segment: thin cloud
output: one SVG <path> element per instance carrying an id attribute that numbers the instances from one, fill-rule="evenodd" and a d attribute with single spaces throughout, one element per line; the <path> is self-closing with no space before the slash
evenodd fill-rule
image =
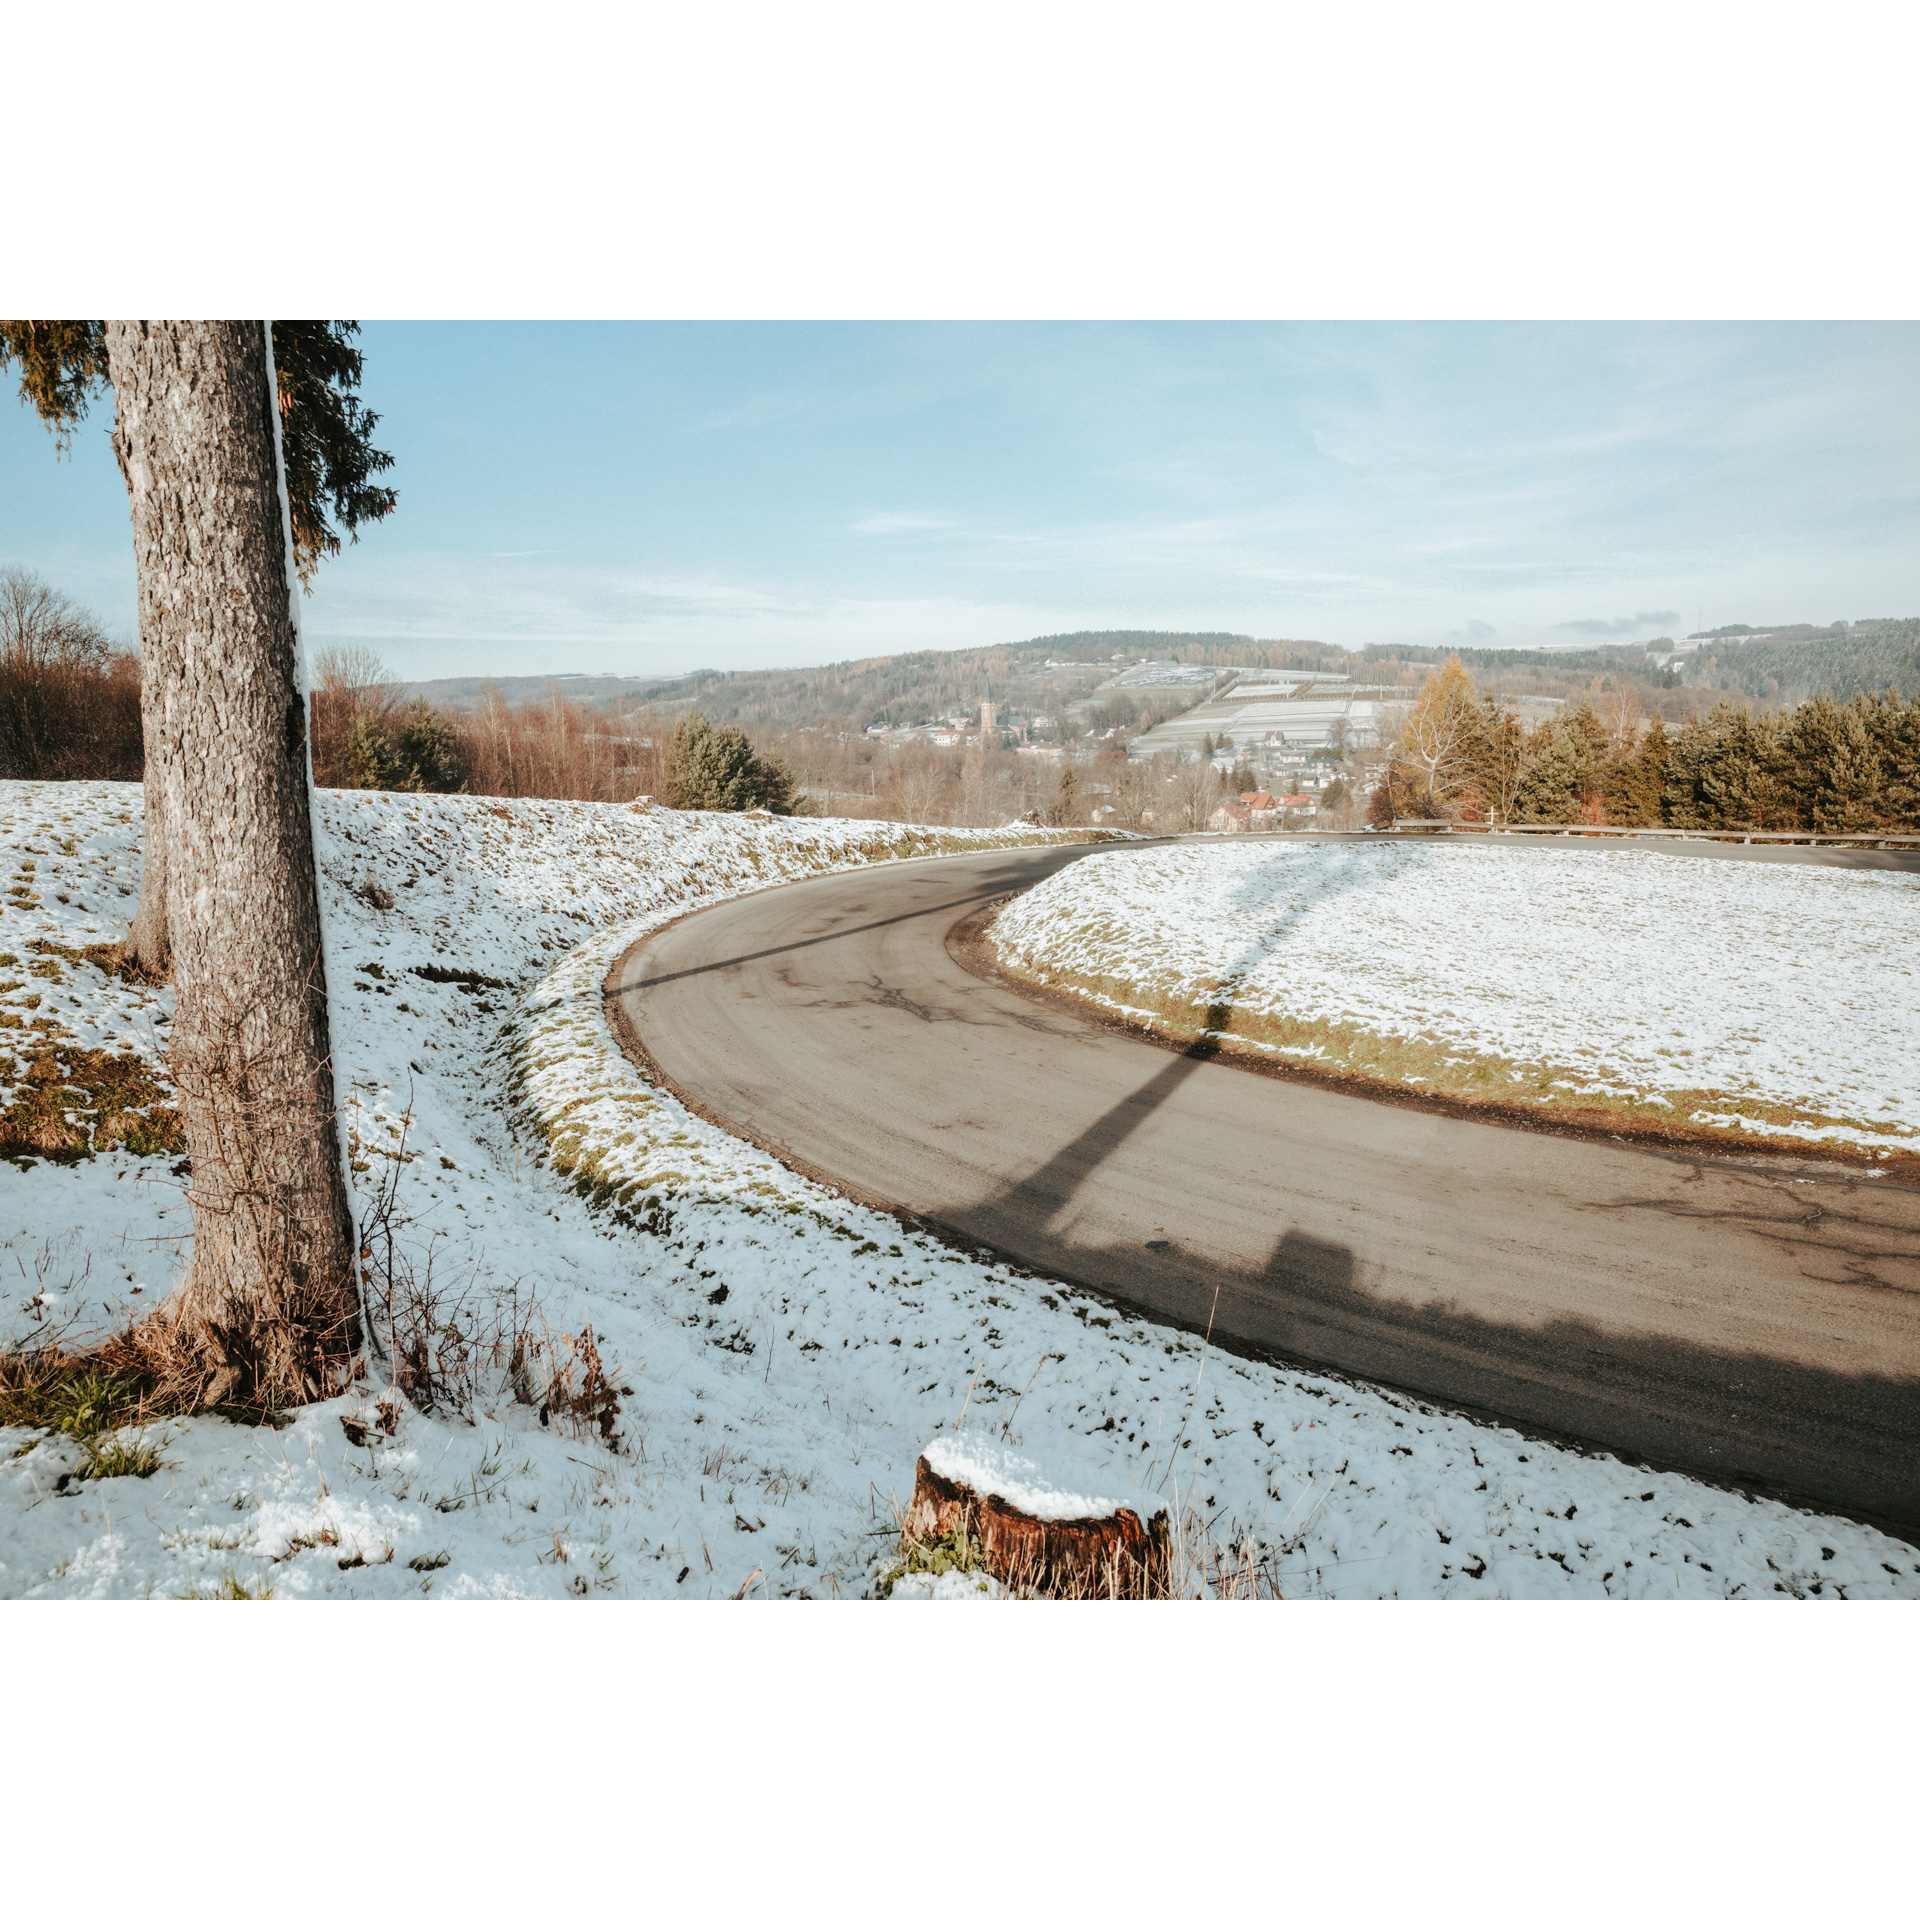
<path id="1" fill-rule="evenodd" d="M 942 516 L 909 512 L 873 515 L 850 524 L 853 532 L 880 534 L 913 531 L 942 530 L 954 524 L 951 519 Z"/>
<path id="2" fill-rule="evenodd" d="M 1616 618 L 1611 620 L 1592 619 L 1557 622 L 1556 630 L 1571 632 L 1594 638 L 1624 637 L 1654 626 L 1673 625 L 1679 621 L 1681 615 L 1671 610 L 1655 610 Z"/>

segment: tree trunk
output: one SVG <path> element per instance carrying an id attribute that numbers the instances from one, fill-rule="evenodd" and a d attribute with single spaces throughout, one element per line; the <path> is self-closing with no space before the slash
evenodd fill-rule
<path id="1" fill-rule="evenodd" d="M 142 863 L 140 893 L 130 932 L 119 953 L 122 960 L 156 983 L 167 978 L 171 969 L 166 903 L 167 843 L 165 819 L 164 730 L 157 708 L 156 674 L 144 671 L 142 680 L 143 790 Z"/>
<path id="2" fill-rule="evenodd" d="M 923 1456 L 917 1461 L 915 1487 L 904 1530 L 909 1538 L 928 1540 L 951 1534 L 978 1540 L 987 1572 L 1017 1593 L 1038 1592 L 1064 1598 L 1137 1599 L 1168 1597 L 1170 1530 L 1165 1512 L 1156 1512 L 1146 1525 L 1125 1505 L 1106 1518 L 1061 1520 L 1036 1518 L 997 1494 L 982 1495 L 964 1481 L 943 1476 Z"/>
<path id="3" fill-rule="evenodd" d="M 141 685 L 141 718 L 143 757 L 142 865 L 139 897 L 129 933 L 120 950 L 120 959 L 154 982 L 166 979 L 171 967 L 165 900 L 166 856 L 164 763 L 165 729 L 160 707 L 158 674 L 143 670 Z M 130 498 L 134 495 L 126 409 L 118 409 L 112 443 Z M 148 580 L 144 573 L 139 580 L 143 664 L 150 653 L 144 635 L 148 622 Z"/>
<path id="4" fill-rule="evenodd" d="M 150 1328 L 149 1350 L 205 1405 L 240 1395 L 298 1402 L 336 1390 L 359 1340 L 349 1207 L 336 1122 L 312 829 L 304 702 L 298 682 L 286 530 L 262 323 L 110 323 L 107 344 L 135 534 L 148 749 L 148 861 L 161 863 L 162 938 L 170 941 L 176 1001 L 170 1056 L 192 1166 L 193 1260 L 185 1282 Z"/>

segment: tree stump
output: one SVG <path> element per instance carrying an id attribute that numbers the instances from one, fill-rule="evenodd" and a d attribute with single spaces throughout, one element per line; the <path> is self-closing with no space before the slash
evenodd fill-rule
<path id="1" fill-rule="evenodd" d="M 1165 1510 L 1157 1510 L 1145 1524 L 1132 1508 L 1111 1498 L 1070 1494 L 1049 1484 L 1030 1460 L 972 1435 L 946 1435 L 929 1447 L 917 1463 L 915 1486 L 903 1533 L 910 1540 L 936 1539 L 948 1534 L 972 1537 L 979 1544 L 987 1572 L 1011 1591 L 1063 1598 L 1159 1598 L 1169 1594 L 1170 1531 Z"/>

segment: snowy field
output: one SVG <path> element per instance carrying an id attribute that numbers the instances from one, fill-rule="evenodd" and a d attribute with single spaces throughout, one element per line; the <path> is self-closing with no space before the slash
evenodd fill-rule
<path id="1" fill-rule="evenodd" d="M 1053 837 L 919 832 L 861 822 L 768 822 L 585 805 L 327 793 L 319 831 L 343 1096 L 351 1098 L 358 1205 L 392 1179 L 402 1262 L 464 1302 L 476 1360 L 469 1414 L 400 1411 L 391 1435 L 378 1430 L 379 1381 L 273 1431 L 196 1418 L 144 1430 L 161 1461 L 150 1478 L 78 1479 L 79 1443 L 16 1429 L 0 1433 L 0 1596 L 851 1597 L 879 1590 L 920 1450 L 952 1429 L 1016 1449 L 1066 1495 L 1170 1506 L 1190 1537 L 1289 1596 L 1883 1596 L 1920 1594 L 1920 1553 L 1868 1527 L 1537 1444 L 1394 1395 L 1259 1366 L 928 1240 L 823 1191 L 649 1087 L 612 1044 L 599 991 L 608 963 L 632 938 L 706 900 L 861 861 Z M 138 883 L 138 788 L 0 783 L 0 843 L 10 874 L 0 926 L 0 1077 L 17 1100 L 27 1045 L 86 1039 L 163 1076 L 169 996 L 120 986 L 72 951 L 123 933 Z M 179 1162 L 120 1144 L 70 1166 L 31 1157 L 0 1165 L 0 1330 L 18 1341 L 56 1324 L 77 1338 L 151 1306 L 177 1275 L 190 1223 Z M 619 1394 L 614 1442 L 517 1401 L 486 1340 L 508 1318 L 562 1346 L 590 1326 Z M 902 1579 L 894 1594 L 975 1597 L 977 1581 Z"/>
<path id="2" fill-rule="evenodd" d="M 1686 858 L 1645 850 L 1508 849 L 1443 843 L 1280 840 L 1194 845 L 1082 861 L 1007 906 L 993 936 L 1009 965 L 1110 1007 L 1195 1028 L 1212 1026 L 1275 1055 L 1473 1098 L 1590 1109 L 1879 1154 L 1912 1152 L 1920 1141 L 1920 875 Z"/>

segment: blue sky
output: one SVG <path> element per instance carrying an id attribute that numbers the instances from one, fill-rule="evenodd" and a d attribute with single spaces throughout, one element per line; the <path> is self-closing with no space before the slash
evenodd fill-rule
<path id="1" fill-rule="evenodd" d="M 884 651 L 983 643 L 1085 627 L 1221 628 L 1271 637 L 1503 644 L 1647 637 L 1712 624 L 1920 613 L 1920 326 L 1894 323 L 1416 324 L 367 323 L 365 394 L 394 459 L 399 511 L 322 570 L 304 610 L 309 642 L 367 641 L 405 676 L 799 665 Z M 30 565 L 131 636 L 134 575 L 124 493 L 98 412 L 60 463 L 37 421 L 0 405 L 0 562 Z"/>

